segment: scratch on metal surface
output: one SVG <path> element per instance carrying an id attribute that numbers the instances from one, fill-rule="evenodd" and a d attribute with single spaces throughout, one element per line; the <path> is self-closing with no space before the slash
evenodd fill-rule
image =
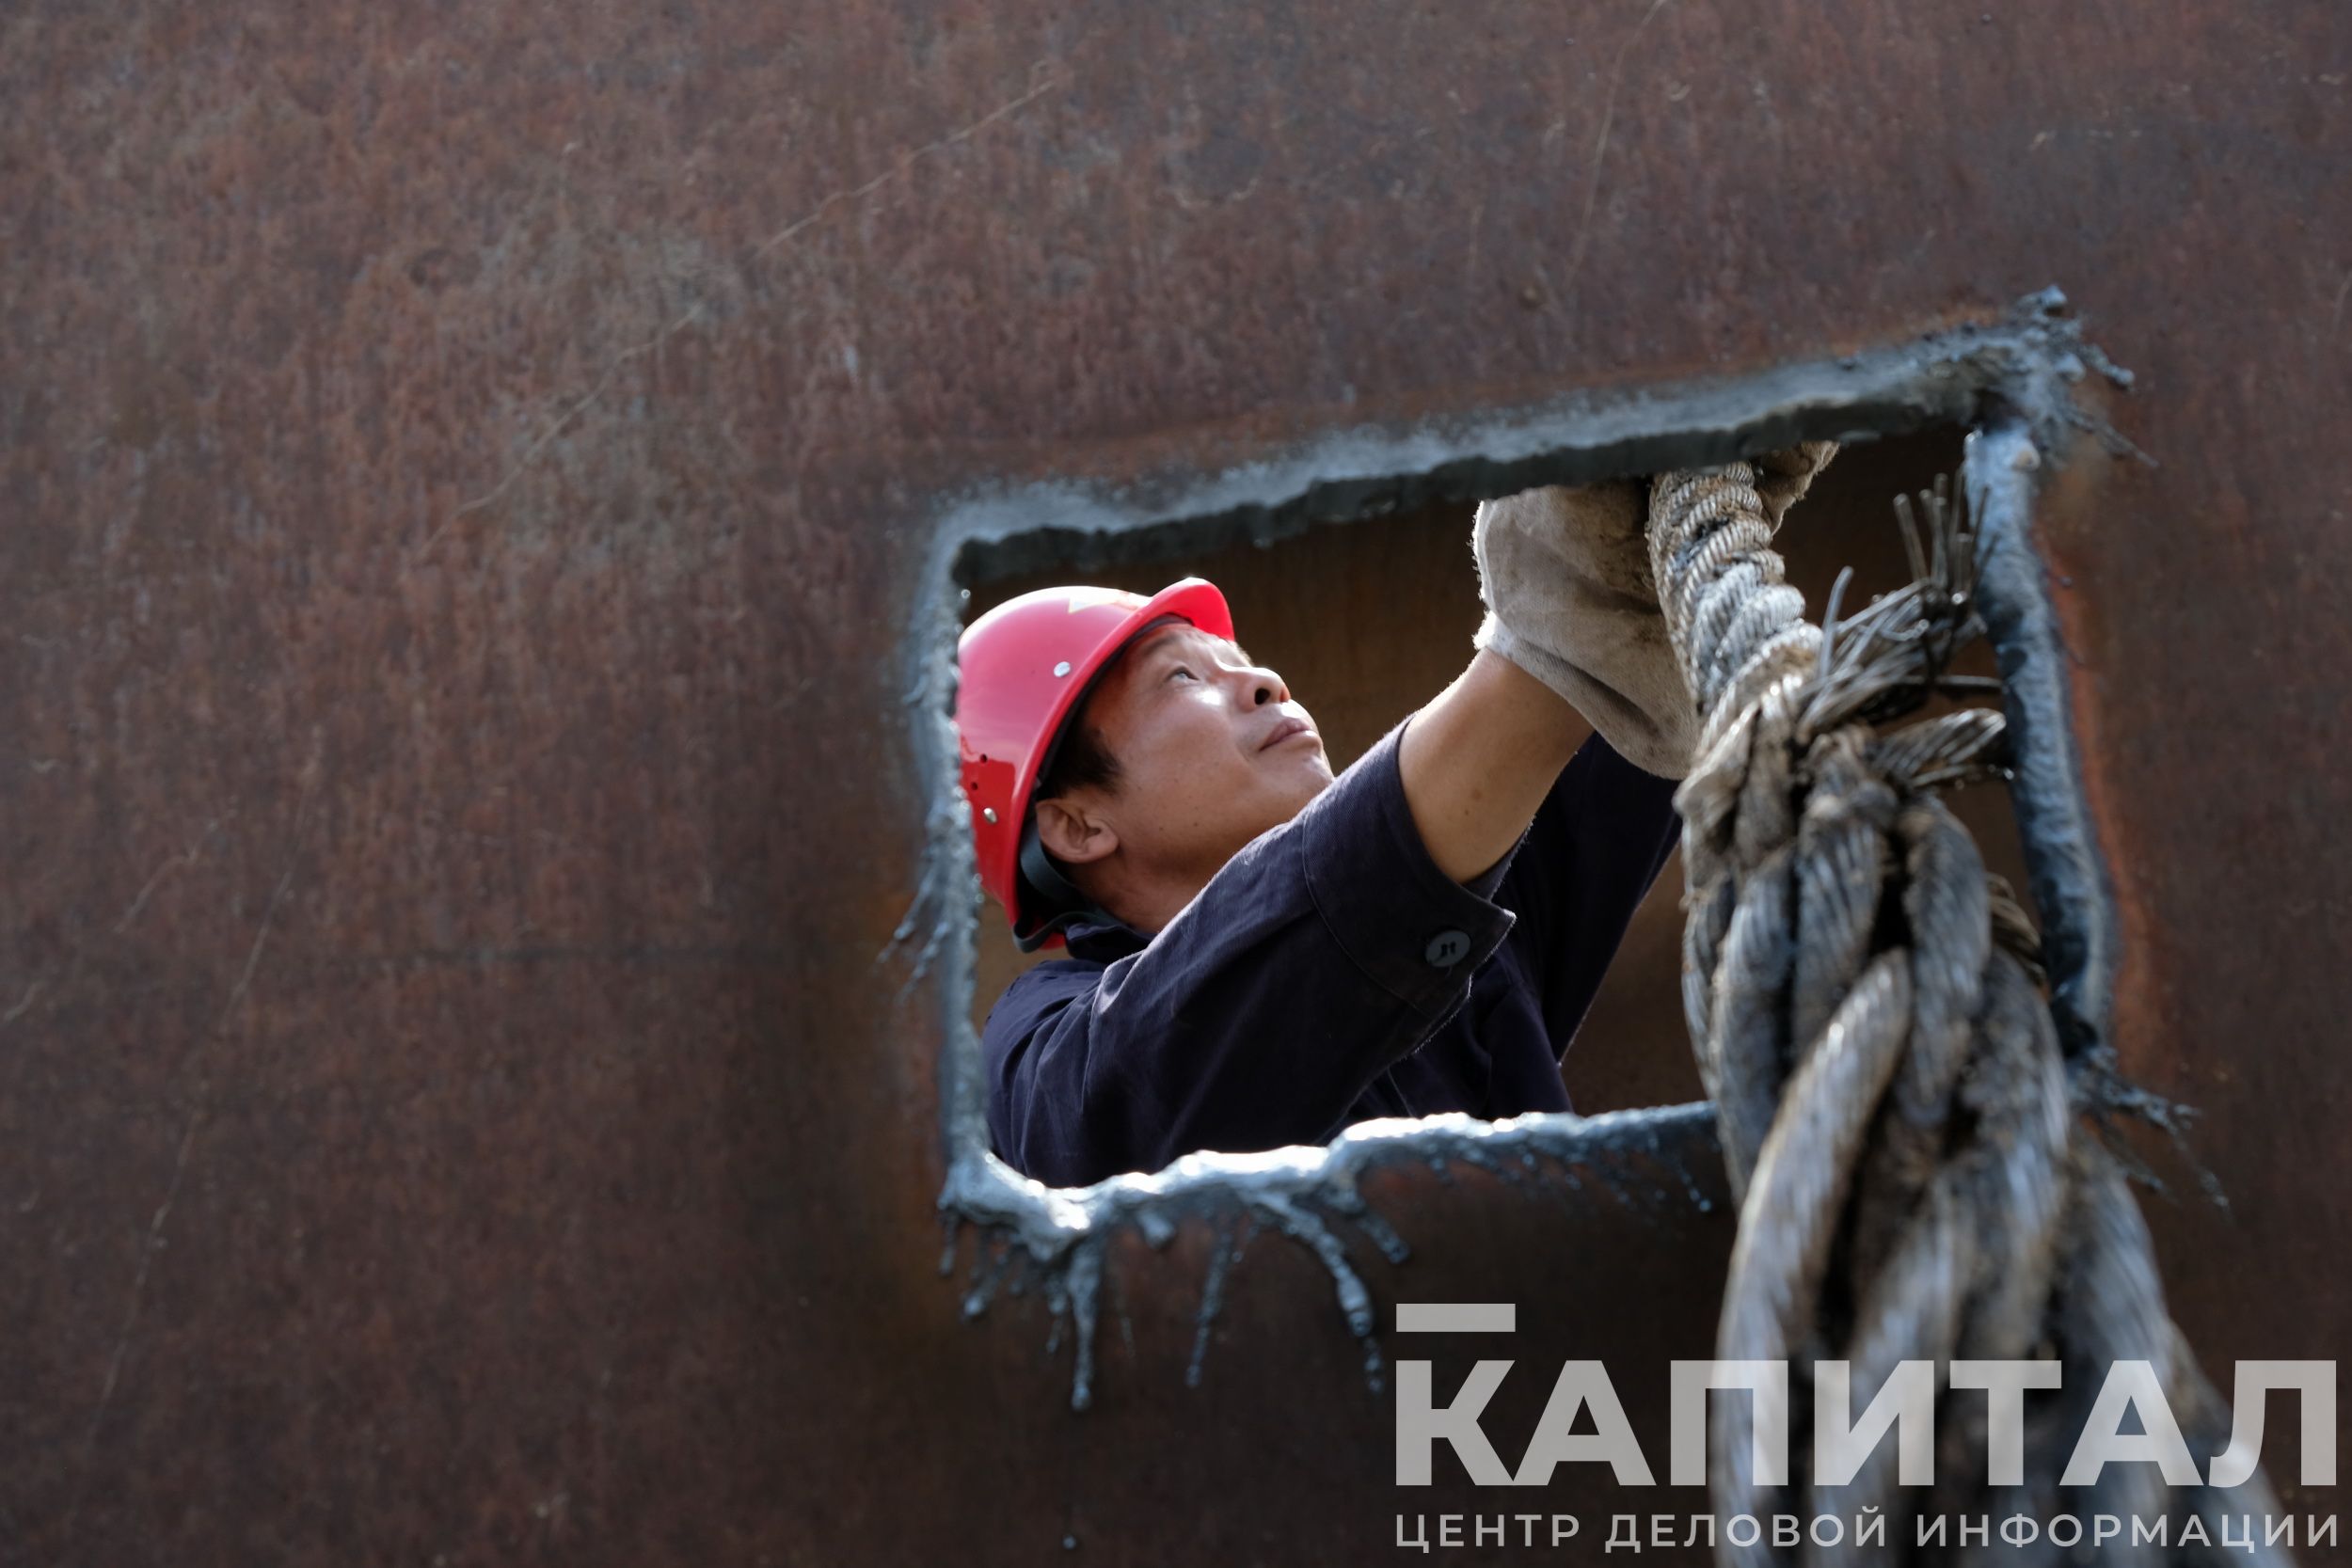
<path id="1" fill-rule="evenodd" d="M 1028 89 L 965 126 L 901 153 L 889 168 L 860 184 L 833 192 L 763 241 L 750 255 L 753 261 L 763 260 L 813 226 L 838 205 L 859 201 L 910 172 L 920 160 L 963 142 L 1050 92 L 1068 85 L 1070 78 L 1057 73 L 1051 60 L 1039 60 L 1030 67 Z M 599 402 L 622 369 L 660 348 L 700 318 L 703 307 L 697 301 L 642 341 L 621 351 L 609 361 L 587 392 L 564 407 L 529 445 L 488 491 L 463 502 L 411 552 L 410 565 L 420 562 L 458 520 L 495 502 L 580 416 Z"/>
<path id="2" fill-rule="evenodd" d="M 216 837 L 221 827 L 236 816 L 233 810 L 208 822 L 200 835 L 182 852 L 167 857 L 138 892 L 107 934 L 118 937 L 124 935 L 156 891 L 173 871 L 192 867 L 199 862 L 203 848 Z M 46 990 L 57 994 L 70 992 L 81 974 L 92 943 L 77 944 L 48 974 L 33 980 L 15 1005 L 0 1016 L 0 1028 L 13 1023 L 29 1010 L 36 997 Z"/>
<path id="3" fill-rule="evenodd" d="M 116 1336 L 102 1386 L 85 1432 L 81 1468 L 62 1520 L 61 1538 L 70 1542 L 85 1495 L 102 1422 L 117 1391 L 141 1311 L 154 1257 L 163 1245 L 163 1231 L 183 1183 L 196 1142 L 210 1108 L 211 1080 L 199 1073 L 191 1106 L 181 1133 L 164 1194 L 144 1233 L 123 1319 Z M 217 1017 L 199 1042 L 199 1057 L 227 1027 L 248 994 L 282 902 L 294 879 L 294 858 L 298 851 L 311 791 L 306 783 L 288 838 L 287 864 L 263 909 L 247 958 Z"/>
<path id="4" fill-rule="evenodd" d="M 43 986 L 43 981 L 36 980 L 29 984 L 18 1002 L 4 1014 L 0 1014 L 0 1025 L 11 1023 L 27 1012 Z"/>
<path id="5" fill-rule="evenodd" d="M 421 559 L 458 519 L 493 503 L 578 417 L 598 402 L 617 373 L 628 364 L 661 346 L 700 317 L 702 307 L 698 301 L 644 341 L 617 354 L 608 364 L 589 391 L 564 409 L 525 451 L 490 490 L 459 505 L 446 521 L 418 546 L 414 559 Z"/>
<path id="6" fill-rule="evenodd" d="M 1593 220 L 1618 96 L 1630 53 L 1651 22 L 1671 0 L 1652 0 L 1617 52 L 1604 96 L 1600 121 L 1587 172 L 1586 192 L 1573 246 L 1563 277 L 1556 291 L 1564 302 L 1572 289 L 1589 247 Z"/>
<path id="7" fill-rule="evenodd" d="M 193 868 L 198 863 L 204 847 L 217 832 L 222 824 L 222 818 L 215 818 L 207 823 L 204 832 L 182 852 L 167 858 L 138 892 L 112 929 L 112 934 L 122 935 L 144 908 L 160 884 L 175 870 Z"/>
<path id="8" fill-rule="evenodd" d="M 1015 113 L 1045 94 L 1068 85 L 1070 78 L 1056 73 L 1053 60 L 1034 61 L 1029 72 L 1031 83 L 1029 89 L 966 126 L 902 154 L 894 166 L 864 183 L 825 197 L 807 214 L 780 230 L 754 252 L 755 260 L 764 257 L 820 219 L 835 204 L 862 199 L 885 184 L 906 174 L 919 159 L 967 140 L 989 126 Z"/>

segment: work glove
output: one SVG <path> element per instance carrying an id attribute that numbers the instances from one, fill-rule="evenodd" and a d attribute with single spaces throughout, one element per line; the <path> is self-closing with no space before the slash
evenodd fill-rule
<path id="1" fill-rule="evenodd" d="M 1755 474 L 1754 483 L 1775 533 L 1788 508 L 1807 492 L 1814 478 L 1828 466 L 1839 448 L 1835 441 L 1815 441 L 1746 459 Z"/>
<path id="2" fill-rule="evenodd" d="M 1583 487 L 1546 487 L 1479 505 L 1472 542 L 1486 614 L 1473 641 L 1534 675 L 1571 703 L 1621 755 L 1646 772 L 1669 779 L 1683 778 L 1691 767 L 1703 719 L 1674 653 L 1649 567 L 1646 535 L 1648 480 L 1619 480 Z M 1758 498 L 1773 528 L 1836 451 L 1823 441 L 1750 460 Z"/>

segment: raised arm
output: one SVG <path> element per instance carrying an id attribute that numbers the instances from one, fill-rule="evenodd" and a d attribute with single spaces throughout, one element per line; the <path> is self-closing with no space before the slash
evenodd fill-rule
<path id="1" fill-rule="evenodd" d="M 1500 655 L 1481 648 L 1462 674 L 1407 721 L 1398 756 L 1404 791 L 1421 837 L 1436 867 L 1456 882 L 1466 882 L 1496 864 L 1516 844 L 1592 727 L 1564 697 Z"/>

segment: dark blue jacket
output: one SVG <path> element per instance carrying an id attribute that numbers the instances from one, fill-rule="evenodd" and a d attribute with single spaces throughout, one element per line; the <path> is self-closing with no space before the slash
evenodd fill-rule
<path id="1" fill-rule="evenodd" d="M 1569 1109 L 1559 1066 L 1634 911 L 1669 856 L 1679 832 L 1671 782 L 1636 769 L 1596 735 L 1577 752 L 1513 852 L 1470 886 L 1453 881 L 1432 861 L 1409 815 L 1398 765 L 1399 724 L 1293 819 L 1247 845 L 1155 938 L 1117 923 L 1076 924 L 1067 932 L 1069 958 L 1043 962 L 1016 978 L 988 1017 L 982 1041 L 990 1080 L 989 1126 L 996 1151 L 1017 1169 L 1053 1185 L 1084 1185 L 1123 1171 L 1152 1171 L 1193 1150 L 1249 1151 L 1326 1141 L 1358 1120 L 1463 1111 L 1486 1118 Z"/>

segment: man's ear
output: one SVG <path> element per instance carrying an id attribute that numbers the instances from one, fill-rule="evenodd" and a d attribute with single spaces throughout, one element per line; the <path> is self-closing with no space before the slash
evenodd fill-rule
<path id="1" fill-rule="evenodd" d="M 1083 865 L 1102 860 L 1117 849 L 1119 842 L 1115 830 L 1092 810 L 1080 793 L 1038 801 L 1034 809 L 1039 840 L 1049 855 L 1067 865 Z"/>

